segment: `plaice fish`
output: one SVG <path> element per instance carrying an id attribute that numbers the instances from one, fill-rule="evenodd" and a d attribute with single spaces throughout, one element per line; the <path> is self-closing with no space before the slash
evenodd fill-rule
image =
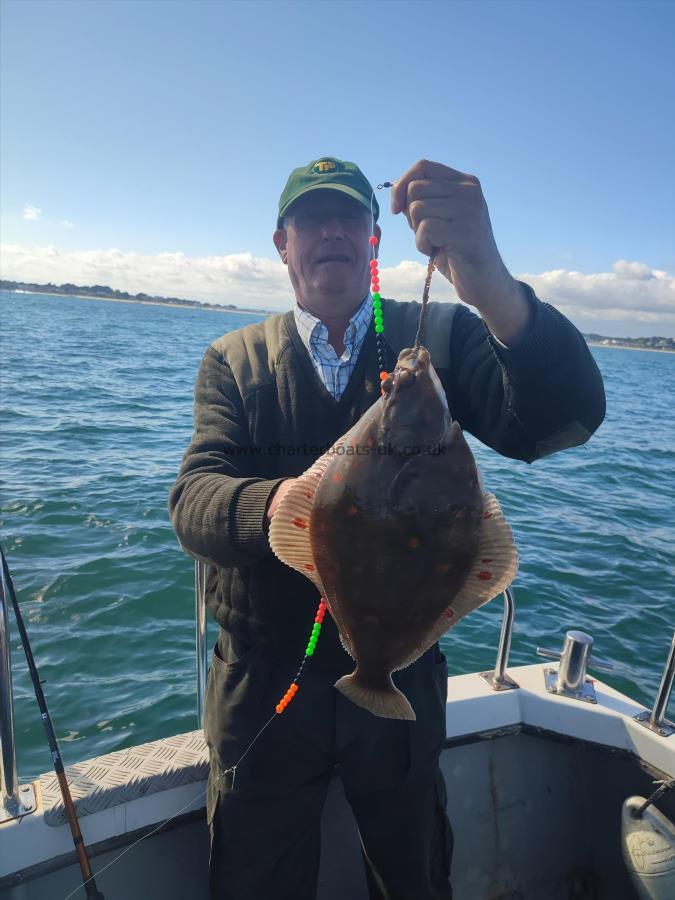
<path id="1" fill-rule="evenodd" d="M 383 395 L 340 440 L 294 483 L 281 502 L 270 524 L 270 544 L 277 557 L 309 578 L 326 599 L 343 644 L 356 663 L 356 671 L 339 679 L 335 686 L 354 703 L 381 717 L 414 720 L 414 709 L 392 681 L 392 673 L 412 663 L 465 615 L 493 598 L 511 584 L 517 570 L 517 555 L 512 534 L 494 495 L 482 491 L 475 461 L 458 423 L 451 420 L 446 397 L 426 348 L 419 343 L 422 322 L 415 347 L 400 352 L 394 372 L 383 384 Z"/>

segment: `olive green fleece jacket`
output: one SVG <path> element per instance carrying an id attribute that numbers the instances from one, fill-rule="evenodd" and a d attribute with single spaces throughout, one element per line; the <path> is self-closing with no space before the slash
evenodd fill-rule
<path id="1" fill-rule="evenodd" d="M 369 330 L 345 393 L 336 401 L 322 384 L 296 329 L 292 311 L 223 335 L 205 351 L 195 388 L 194 433 L 169 498 L 170 517 L 182 548 L 210 565 L 207 586 L 207 604 L 218 623 L 247 644 L 258 646 L 285 663 L 301 658 L 308 629 L 319 597 L 311 582 L 276 559 L 268 546 L 264 515 L 271 494 L 281 479 L 299 476 L 379 398 L 379 374 L 374 333 Z M 582 335 L 553 307 L 537 299 L 529 285 L 524 285 L 530 306 L 529 324 L 516 343 L 506 349 L 493 338 L 480 318 L 460 304 L 430 303 L 427 346 L 448 399 L 451 415 L 467 431 L 504 456 L 529 462 L 586 441 L 604 419 L 605 401 L 602 378 Z M 382 300 L 390 370 L 400 349 L 413 343 L 421 305 Z M 330 622 L 313 665 L 329 669 L 332 674 L 349 670 L 349 661 Z"/>

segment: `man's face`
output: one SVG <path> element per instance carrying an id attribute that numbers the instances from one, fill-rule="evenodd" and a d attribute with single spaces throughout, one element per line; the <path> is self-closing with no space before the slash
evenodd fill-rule
<path id="1" fill-rule="evenodd" d="M 274 235 L 274 242 L 289 270 L 289 276 L 298 300 L 311 311 L 332 313 L 338 315 L 352 311 L 363 299 L 368 292 L 370 279 L 369 261 L 371 253 L 369 242 L 371 218 L 368 212 L 361 204 L 342 193 L 331 190 L 316 190 L 296 201 L 285 218 L 285 228 L 277 230 Z M 378 237 L 381 230 L 376 226 Z"/>

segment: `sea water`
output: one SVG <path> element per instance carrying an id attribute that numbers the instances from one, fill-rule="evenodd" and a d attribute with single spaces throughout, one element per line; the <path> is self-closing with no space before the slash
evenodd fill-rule
<path id="1" fill-rule="evenodd" d="M 194 562 L 180 550 L 168 518 L 167 496 L 191 436 L 194 380 L 205 348 L 220 335 L 263 316 L 53 296 L 0 292 L 2 375 L 2 473 L 0 533 L 65 763 L 197 728 L 194 621 Z M 560 647 L 566 629 L 579 628 L 594 636 L 596 654 L 614 664 L 614 673 L 597 675 L 640 702 L 651 705 L 675 626 L 675 514 L 675 354 L 593 347 L 592 351 L 602 372 L 607 394 L 607 419 L 587 445 L 529 464 L 503 458 L 472 440 L 486 488 L 496 494 L 513 529 L 520 556 L 520 570 L 514 588 L 517 609 L 510 664 L 537 663 L 536 646 Z M 14 684 L 14 706 L 20 779 L 26 781 L 51 768 L 50 756 L 16 626 L 10 614 Z M 463 620 L 442 642 L 451 674 L 493 669 L 503 607 L 499 598 Z M 209 643 L 216 639 L 216 625 L 209 624 Z"/>

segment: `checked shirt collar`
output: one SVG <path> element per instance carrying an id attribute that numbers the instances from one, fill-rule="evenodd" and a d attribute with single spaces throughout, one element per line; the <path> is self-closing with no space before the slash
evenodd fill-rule
<path id="1" fill-rule="evenodd" d="M 351 318 L 345 330 L 344 339 L 345 350 L 339 359 L 333 347 L 328 341 L 328 331 L 325 325 L 316 317 L 296 304 L 294 311 L 296 326 L 301 339 L 323 384 L 335 400 L 340 400 L 355 366 L 372 318 L 372 298 L 369 292 L 359 308 Z"/>

